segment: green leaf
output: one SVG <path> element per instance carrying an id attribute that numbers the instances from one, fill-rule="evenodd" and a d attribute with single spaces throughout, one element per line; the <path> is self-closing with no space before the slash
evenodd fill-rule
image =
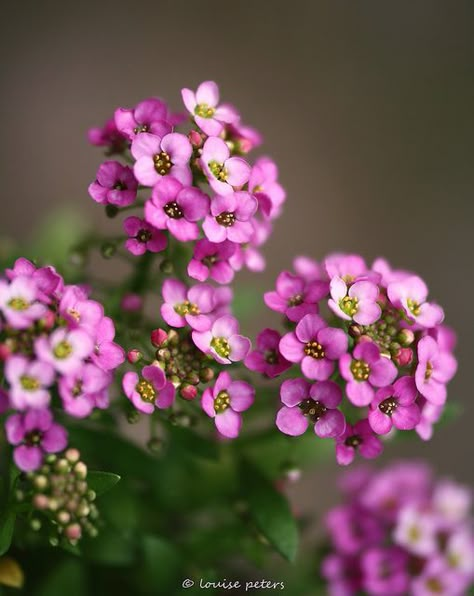
<path id="1" fill-rule="evenodd" d="M 133 541 L 131 535 L 111 527 L 107 527 L 100 530 L 99 535 L 95 538 L 85 540 L 82 546 L 83 553 L 85 558 L 97 563 L 110 566 L 116 566 L 120 567 L 129 565 L 133 562 L 135 554 Z"/>
<path id="2" fill-rule="evenodd" d="M 67 593 L 67 596 L 84 596 L 88 593 L 86 587 L 86 581 L 84 575 L 84 571 L 80 564 L 79 560 L 71 558 L 52 566 L 51 571 L 47 576 L 45 581 L 41 585 L 39 590 L 35 589 L 34 595 L 39 596 L 63 596 Z M 34 587 L 30 584 L 29 588 L 31 591 Z"/>
<path id="3" fill-rule="evenodd" d="M 296 523 L 286 499 L 260 472 L 257 468 L 248 462 L 244 461 L 241 467 L 241 479 L 249 506 L 249 510 L 259 530 L 275 549 L 280 554 L 289 561 L 294 561 L 297 553 L 298 543 L 298 532 Z"/>
<path id="4" fill-rule="evenodd" d="M 118 483 L 121 478 L 119 475 L 113 473 L 107 472 L 96 471 L 88 472 L 87 479 L 88 484 L 89 488 L 95 491 L 98 496 L 102 494 L 110 489 Z"/>
<path id="5" fill-rule="evenodd" d="M 171 449 L 174 449 L 184 453 L 189 456 L 196 457 L 208 460 L 214 461 L 219 458 L 220 451 L 219 447 L 216 443 L 205 438 L 193 431 L 186 428 L 168 425 L 169 432 L 172 440 Z"/>
<path id="6" fill-rule="evenodd" d="M 16 514 L 11 510 L 6 510 L 0 518 L 0 556 L 7 552 L 10 546 L 12 540 L 14 527 L 15 526 Z"/>
<path id="7" fill-rule="evenodd" d="M 172 543 L 161 537 L 153 535 L 148 535 L 143 537 L 142 548 L 142 558 L 143 573 L 140 575 L 146 589 L 156 593 L 173 593 L 176 588 L 181 582 L 181 569 L 182 567 L 180 553 Z"/>

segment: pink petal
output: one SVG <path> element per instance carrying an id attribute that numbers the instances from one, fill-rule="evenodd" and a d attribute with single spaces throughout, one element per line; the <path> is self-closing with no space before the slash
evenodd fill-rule
<path id="1" fill-rule="evenodd" d="M 276 421 L 276 425 L 281 432 L 291 436 L 297 436 L 303 434 L 306 430 L 308 426 L 308 419 L 303 414 L 299 408 L 282 407 L 277 414 Z"/>
<path id="2" fill-rule="evenodd" d="M 336 409 L 332 410 L 328 410 L 316 423 L 314 428 L 315 432 L 319 437 L 326 438 L 334 438 L 344 433 L 346 424 L 344 414 L 339 410 Z"/>
<path id="3" fill-rule="evenodd" d="M 255 391 L 251 385 L 243 381 L 233 381 L 230 385 L 228 390 L 230 397 L 231 408 L 238 413 L 246 410 L 253 404 Z"/>
<path id="4" fill-rule="evenodd" d="M 242 423 L 242 418 L 240 413 L 234 412 L 231 408 L 227 408 L 224 412 L 220 413 L 215 416 L 215 423 L 218 430 L 222 435 L 228 438 L 235 438 L 238 436 Z"/>

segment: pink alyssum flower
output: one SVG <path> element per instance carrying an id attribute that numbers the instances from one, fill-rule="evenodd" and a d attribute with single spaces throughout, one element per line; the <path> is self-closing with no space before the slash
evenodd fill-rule
<path id="1" fill-rule="evenodd" d="M 131 168 L 123 165 L 116 161 L 107 161 L 102 163 L 96 175 L 96 180 L 89 185 L 89 194 L 94 201 L 105 205 L 109 204 L 119 207 L 125 207 L 130 205 L 135 201 L 137 194 L 138 183 Z"/>
<path id="2" fill-rule="evenodd" d="M 209 136 L 218 136 L 223 130 L 225 124 L 237 123 L 239 119 L 239 115 L 233 106 L 226 104 L 219 104 L 219 89 L 216 83 L 212 81 L 205 81 L 199 85 L 195 92 L 187 88 L 183 88 L 181 92 L 183 101 L 187 109 L 200 129 Z"/>
<path id="3" fill-rule="evenodd" d="M 224 365 L 243 360 L 248 353 L 251 347 L 251 343 L 249 339 L 239 334 L 239 326 L 236 318 L 229 315 L 224 315 L 215 320 L 210 330 L 203 332 L 194 331 L 192 335 L 193 340 L 197 347 L 203 352 L 212 355 L 216 361 Z"/>
<path id="4" fill-rule="evenodd" d="M 138 411 L 148 414 L 152 414 L 155 408 L 162 409 L 170 407 L 174 400 L 175 394 L 175 390 L 172 384 L 167 381 L 165 374 L 160 367 L 153 365 L 144 366 L 140 375 L 134 372 L 126 372 L 122 380 L 122 386 L 126 396 L 133 404 Z"/>
<path id="5" fill-rule="evenodd" d="M 256 340 L 256 349 L 248 354 L 244 361 L 245 366 L 251 370 L 258 372 L 270 378 L 273 378 L 280 375 L 291 367 L 291 363 L 284 358 L 279 349 L 279 345 L 281 338 L 280 332 L 267 328 L 258 334 Z"/>
<path id="6" fill-rule="evenodd" d="M 295 275 L 290 272 L 284 271 L 278 275 L 276 283 L 276 291 L 266 292 L 264 295 L 264 300 L 267 306 L 273 310 L 283 313 L 290 321 L 298 322 L 307 314 L 318 312 L 318 302 L 327 295 L 328 289 L 327 283 L 323 281 L 312 281 L 308 283 L 301 277 Z"/>
<path id="7" fill-rule="evenodd" d="M 235 252 L 237 246 L 228 240 L 218 243 L 211 242 L 206 238 L 197 241 L 194 247 L 193 256 L 188 265 L 187 272 L 189 276 L 199 281 L 203 282 L 210 278 L 218 283 L 225 284 L 232 282 L 234 275 L 234 270 L 230 264 L 229 260 Z"/>
<path id="8" fill-rule="evenodd" d="M 133 140 L 139 135 L 144 132 L 151 133 L 159 136 L 163 136 L 170 131 L 171 127 L 168 121 L 168 109 L 165 103 L 161 100 L 157 98 L 151 98 L 139 102 L 133 109 L 119 108 L 115 111 L 114 120 L 117 130 L 129 139 Z"/>
<path id="9" fill-rule="evenodd" d="M 137 256 L 141 255 L 148 251 L 155 253 L 163 251 L 167 245 L 167 238 L 161 231 L 156 229 L 146 221 L 137 217 L 132 216 L 125 219 L 123 223 L 124 230 L 129 237 L 125 242 L 126 249 L 131 253 Z"/>
<path id="10" fill-rule="evenodd" d="M 200 162 L 203 170 L 208 179 L 209 183 L 215 192 L 220 195 L 224 195 L 232 193 L 234 189 L 242 187 L 249 180 L 250 170 L 250 166 L 245 160 L 239 157 L 231 157 L 229 148 L 223 140 L 217 137 L 213 136 L 207 139 L 203 147 Z"/>
<path id="11" fill-rule="evenodd" d="M 162 290 L 164 302 L 161 308 L 161 315 L 168 325 L 179 328 L 190 325 L 192 329 L 199 331 L 206 331 L 211 327 L 212 321 L 211 314 L 215 305 L 215 301 L 214 288 L 207 284 L 198 284 L 188 289 L 184 283 L 176 279 L 168 279 L 163 283 Z"/>
<path id="12" fill-rule="evenodd" d="M 248 242 L 253 234 L 253 228 L 250 221 L 257 208 L 257 203 L 256 199 L 246 192 L 240 191 L 222 196 L 217 196 L 212 199 L 210 209 L 210 214 L 205 219 L 203 225 L 204 232 L 209 240 L 213 242 L 218 243 L 228 240 L 238 244 Z"/>

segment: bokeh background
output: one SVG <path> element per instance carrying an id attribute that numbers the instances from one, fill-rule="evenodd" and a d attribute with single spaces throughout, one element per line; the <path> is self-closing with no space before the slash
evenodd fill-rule
<path id="1" fill-rule="evenodd" d="M 286 210 L 265 250 L 269 261 L 266 272 L 251 283 L 270 289 L 279 270 L 289 266 L 293 256 L 304 252 L 318 258 L 334 250 L 361 252 L 369 261 L 383 254 L 396 266 L 419 272 L 428 281 L 432 296 L 446 308 L 447 321 L 459 331 L 459 373 L 450 386 L 450 398 L 463 403 L 464 415 L 454 423 L 439 429 L 430 443 L 408 442 L 388 448 L 382 462 L 402 455 L 428 458 L 439 472 L 472 484 L 474 478 L 472 429 L 474 422 L 472 371 L 474 359 L 473 197 L 474 181 L 474 3 L 466 1 L 357 2 L 244 0 L 228 3 L 213 0 L 44 2 L 11 2 L 2 6 L 0 123 L 1 237 L 27 242 L 38 223 L 53 209 L 70 205 L 93 226 L 103 226 L 103 213 L 86 195 L 101 158 L 99 150 L 88 147 L 85 133 L 90 126 L 102 124 L 117 105 L 128 106 L 149 95 L 160 95 L 179 107 L 181 86 L 195 87 L 202 79 L 218 80 L 225 99 L 238 105 L 246 122 L 259 128 L 265 136 L 264 150 L 276 159 L 288 196 Z M 333 461 L 305 477 L 294 493 L 299 509 L 321 508 L 333 499 L 332 479 L 337 466 Z"/>

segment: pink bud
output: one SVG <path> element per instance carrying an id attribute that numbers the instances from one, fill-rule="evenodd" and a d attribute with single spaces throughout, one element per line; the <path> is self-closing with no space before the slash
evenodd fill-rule
<path id="1" fill-rule="evenodd" d="M 151 333 L 151 342 L 153 346 L 157 348 L 162 346 L 167 340 L 168 338 L 168 334 L 162 329 L 157 328 L 159 329 L 154 329 Z"/>
<path id="2" fill-rule="evenodd" d="M 11 355 L 11 350 L 9 346 L 5 343 L 1 343 L 3 344 L 0 344 L 0 361 L 5 360 Z"/>
<path id="3" fill-rule="evenodd" d="M 133 364 L 139 361 L 142 357 L 142 353 L 137 349 L 131 349 L 127 354 L 127 361 Z"/>
<path id="4" fill-rule="evenodd" d="M 413 350 L 410 348 L 401 348 L 398 352 L 393 358 L 395 361 L 399 366 L 406 366 L 410 364 L 412 362 L 413 358 Z"/>
<path id="5" fill-rule="evenodd" d="M 191 143 L 194 147 L 198 148 L 202 146 L 203 142 L 203 140 L 201 134 L 194 130 L 191 130 L 188 136 Z"/>
<path id="6" fill-rule="evenodd" d="M 82 530 L 80 525 L 76 523 L 70 525 L 65 529 L 65 533 L 66 537 L 70 540 L 76 540 L 80 539 L 82 534 Z"/>
<path id="7" fill-rule="evenodd" d="M 55 322 L 55 314 L 50 310 L 48 310 L 45 314 L 41 320 L 44 329 L 50 329 L 54 326 Z"/>
<path id="8" fill-rule="evenodd" d="M 197 394 L 197 388 L 193 385 L 183 385 L 180 390 L 180 396 L 183 398 L 187 400 L 194 400 Z"/>
<path id="9" fill-rule="evenodd" d="M 125 295 L 124 295 L 121 301 L 121 306 L 122 310 L 129 312 L 135 312 L 141 310 L 143 303 L 142 298 L 138 294 L 130 293 Z"/>

